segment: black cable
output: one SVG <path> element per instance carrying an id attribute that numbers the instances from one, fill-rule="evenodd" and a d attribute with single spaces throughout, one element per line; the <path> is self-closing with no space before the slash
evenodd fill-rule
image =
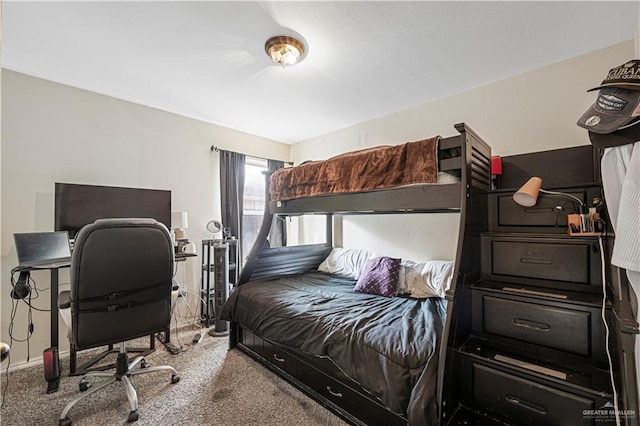
<path id="1" fill-rule="evenodd" d="M 29 310 L 35 310 L 41 312 L 50 312 L 50 309 L 43 309 L 33 306 L 32 301 L 38 299 L 40 295 L 40 291 L 44 291 L 37 288 L 37 282 L 30 276 L 29 281 L 33 283 L 33 286 L 29 286 L 31 290 L 29 294 L 28 300 L 21 299 L 29 308 Z M 32 295 L 35 294 L 35 297 Z"/>
<path id="2" fill-rule="evenodd" d="M 605 247 L 602 239 L 602 235 L 599 235 L 598 240 L 601 253 L 600 254 L 601 260 L 602 286 L 603 294 L 601 310 L 601 318 L 605 331 L 605 349 L 609 365 L 609 377 L 613 393 L 614 413 L 617 426 L 621 425 L 619 414 L 617 390 L 615 383 L 612 358 L 609 346 L 610 344 L 610 330 L 606 320 L 606 310 L 607 286 L 605 260 Z"/>
<path id="3" fill-rule="evenodd" d="M 8 332 L 10 340 L 9 347 L 12 348 L 15 342 L 21 343 L 26 341 L 27 345 L 27 363 L 30 359 L 30 338 L 32 337 L 34 329 L 33 322 L 33 310 L 41 310 L 31 305 L 31 301 L 37 299 L 38 295 L 37 287 L 34 280 L 30 278 L 30 281 L 34 282 L 35 296 L 37 297 L 32 297 L 31 286 L 29 286 L 30 290 L 28 294 L 28 302 L 24 299 L 17 299 L 11 298 L 12 304 L 10 315 L 10 323 L 8 328 Z M 27 316 L 28 318 L 27 333 L 26 337 L 22 339 L 15 337 L 13 328 L 19 300 L 21 300 L 29 306 Z M 9 385 L 9 370 L 11 362 L 11 348 L 8 355 L 6 371 L 5 372 L 6 380 L 2 389 L 2 402 L 0 406 L 4 407 Z M 13 288 L 16 284 L 15 277 L 15 273 L 20 271 L 19 267 L 11 270 L 11 282 Z"/>
<path id="4" fill-rule="evenodd" d="M 7 359 L 7 364 L 5 372 L 5 375 L 6 379 L 3 387 L 2 388 L 2 401 L 0 405 L 0 408 L 4 408 L 6 397 L 8 391 L 9 381 L 9 368 L 11 361 L 11 350 L 10 348 L 9 353 Z"/>
<path id="5" fill-rule="evenodd" d="M 32 315 L 33 310 L 31 304 L 31 292 L 29 292 L 29 296 L 28 297 L 29 301 L 28 306 L 29 304 L 28 315 L 27 313 L 28 319 L 28 323 L 27 346 L 27 357 L 26 361 L 29 362 L 30 360 L 30 337 L 32 336 L 34 328 L 33 326 Z"/>
<path id="6" fill-rule="evenodd" d="M 28 298 L 19 299 L 29 307 L 29 310 L 33 310 L 41 312 L 50 312 L 50 309 L 44 309 L 33 306 L 32 301 L 38 299 L 40 294 L 37 285 L 36 281 L 30 277 L 29 282 L 33 282 L 33 286 L 29 286 L 30 290 Z M 31 295 L 35 293 L 35 298 Z"/>
<path id="7" fill-rule="evenodd" d="M 43 312 L 51 312 L 51 310 L 49 309 L 43 309 L 37 308 L 32 305 L 28 302 L 23 299 L 22 298 L 23 303 L 24 303 L 29 307 L 30 311 L 31 309 L 36 311 Z"/>
<path id="8" fill-rule="evenodd" d="M 33 316 L 33 311 L 50 312 L 50 309 L 40 309 L 32 305 L 32 301 L 38 299 L 40 295 L 40 291 L 46 291 L 48 288 L 42 290 L 37 288 L 37 283 L 30 275 L 26 286 L 30 289 L 26 299 L 16 299 L 12 298 L 12 304 L 10 316 L 10 323 L 8 328 L 8 332 L 10 340 L 9 347 L 13 347 L 14 342 L 20 343 L 27 342 L 27 363 L 30 359 L 30 339 L 34 333 Z M 15 338 L 13 328 L 19 300 L 21 300 L 28 306 L 27 319 L 28 317 L 27 336 L 23 339 Z M 0 407 L 4 407 L 9 385 L 9 370 L 11 362 L 11 348 L 7 358 L 7 364 L 5 372 L 6 379 L 2 387 L 1 396 L 2 400 Z M 12 288 L 15 288 L 16 283 L 15 276 L 16 273 L 22 271 L 21 267 L 16 267 L 11 270 L 10 276 Z"/>
<path id="9" fill-rule="evenodd" d="M 33 283 L 33 285 L 28 285 L 29 289 L 30 289 L 29 294 L 28 300 L 19 299 L 28 306 L 30 310 L 32 309 L 36 311 L 43 312 L 50 312 L 50 309 L 43 309 L 33 306 L 32 301 L 38 299 L 40 295 L 40 291 L 44 291 L 49 289 L 49 286 L 45 289 L 38 289 L 36 281 L 29 275 L 29 279 L 28 283 Z M 11 278 L 12 286 L 15 286 L 15 280 L 14 275 L 16 271 L 17 273 L 18 267 L 13 269 Z M 35 292 L 35 297 L 31 295 Z"/>
<path id="10" fill-rule="evenodd" d="M 30 337 L 29 330 L 26 338 L 22 339 L 16 338 L 13 331 L 14 323 L 15 316 L 17 312 L 17 307 L 18 305 L 17 300 L 13 299 L 12 302 L 12 307 L 10 317 L 10 323 L 8 329 L 10 340 L 10 346 L 12 346 L 13 342 L 26 342 Z"/>
<path id="11" fill-rule="evenodd" d="M 13 327 L 17 306 L 16 300 L 12 298 L 12 307 L 10 315 L 10 323 L 8 329 L 8 333 L 10 338 L 10 342 L 9 344 L 10 350 L 8 355 L 6 371 L 5 372 L 6 380 L 2 392 L 2 402 L 0 406 L 3 408 L 5 403 L 9 385 L 9 369 L 11 361 L 11 349 L 13 346 L 14 341 L 22 341 L 14 339 L 13 334 Z M 12 272 L 11 280 L 13 285 L 13 277 L 14 271 Z"/>
<path id="12" fill-rule="evenodd" d="M 556 211 L 555 225 L 556 229 L 558 227 L 559 217 L 560 213 L 566 211 L 565 207 L 567 204 L 571 204 L 576 215 L 578 212 L 575 202 L 571 200 L 566 200 L 565 202 L 560 205 L 556 205 L 555 209 L 556 207 L 557 213 Z"/>
<path id="13" fill-rule="evenodd" d="M 14 320 L 16 312 L 17 305 L 16 300 L 12 299 L 12 307 L 10 315 L 10 323 L 8 329 L 10 340 L 9 346 L 10 348 L 7 361 L 7 365 L 5 373 L 6 379 L 2 392 L 2 402 L 0 406 L 3 407 L 5 403 L 9 385 L 9 369 L 11 362 L 11 349 L 13 346 L 14 339 L 12 333 Z M 13 282 L 13 275 L 14 271 L 13 270 L 11 278 Z"/>

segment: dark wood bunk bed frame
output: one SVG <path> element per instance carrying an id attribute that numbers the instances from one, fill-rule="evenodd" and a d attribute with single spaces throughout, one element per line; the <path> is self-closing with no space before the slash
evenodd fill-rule
<path id="1" fill-rule="evenodd" d="M 461 343 L 456 337 L 466 335 L 458 329 L 470 326 L 470 315 L 453 300 L 470 300 L 469 287 L 480 277 L 480 233 L 487 231 L 487 194 L 490 189 L 490 169 L 491 147 L 466 125 L 461 123 L 454 126 L 460 135 L 440 139 L 438 146 L 439 170 L 460 177 L 457 183 L 407 186 L 397 188 L 348 194 L 328 195 L 277 202 L 269 201 L 257 239 L 247 259 L 239 280 L 240 286 L 247 282 L 278 276 L 297 275 L 316 268 L 332 250 L 333 214 L 391 214 L 460 212 L 459 229 L 454 271 L 454 279 L 447 294 L 447 318 L 440 348 L 437 392 L 438 408 L 444 399 L 451 406 L 452 376 L 448 370 L 452 349 Z M 357 383 L 344 375 L 333 363 L 283 348 L 243 328 L 238 323 L 230 322 L 230 349 L 237 347 L 275 372 L 321 404 L 352 424 L 407 424 L 407 419 L 388 410 Z M 270 248 L 267 240 L 274 215 L 299 215 L 304 214 L 327 214 L 326 243 Z"/>

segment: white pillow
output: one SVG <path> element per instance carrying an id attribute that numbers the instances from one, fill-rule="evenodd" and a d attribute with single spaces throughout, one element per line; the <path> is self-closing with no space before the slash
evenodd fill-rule
<path id="1" fill-rule="evenodd" d="M 380 255 L 369 251 L 358 249 L 334 248 L 328 256 L 318 267 L 318 271 L 333 274 L 344 275 L 349 276 L 355 279 L 358 279 L 363 268 L 369 258 L 380 257 Z"/>
<path id="2" fill-rule="evenodd" d="M 403 280 L 403 268 L 404 270 L 404 283 L 399 282 L 399 288 L 404 288 L 403 293 L 399 290 L 398 294 L 408 294 L 413 298 L 445 297 L 446 291 L 450 289 L 453 277 L 454 261 L 447 261 L 436 260 L 423 263 L 417 263 L 410 261 L 403 261 L 404 268 L 401 267 L 400 280 Z"/>
<path id="3" fill-rule="evenodd" d="M 397 295 L 411 294 L 407 286 L 406 273 L 407 269 L 416 268 L 417 263 L 410 260 L 406 260 L 402 259 L 401 263 L 397 288 Z M 421 264 L 419 270 L 421 270 L 423 264 Z"/>

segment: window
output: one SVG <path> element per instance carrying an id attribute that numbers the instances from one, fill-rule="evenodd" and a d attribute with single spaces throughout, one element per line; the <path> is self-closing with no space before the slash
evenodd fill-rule
<path id="1" fill-rule="evenodd" d="M 250 157 L 246 157 L 245 164 L 245 178 L 243 202 L 243 212 L 242 252 L 241 260 L 242 264 L 250 252 L 255 242 L 263 219 L 265 204 L 265 172 L 267 172 L 267 161 Z"/>

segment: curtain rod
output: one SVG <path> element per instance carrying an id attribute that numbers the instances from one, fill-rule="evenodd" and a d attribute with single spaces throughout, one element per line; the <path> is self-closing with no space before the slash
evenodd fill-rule
<path id="1" fill-rule="evenodd" d="M 267 158 L 253 155 L 245 154 L 244 155 L 255 158 L 266 160 L 274 160 Z M 219 152 L 220 150 L 221 149 L 216 146 L 213 145 L 210 147 L 210 151 L 213 152 Z M 293 166 L 294 163 L 290 161 L 289 162 L 285 161 L 282 163 L 287 164 Z M 277 161 L 279 160 L 275 160 L 273 161 Z"/>

